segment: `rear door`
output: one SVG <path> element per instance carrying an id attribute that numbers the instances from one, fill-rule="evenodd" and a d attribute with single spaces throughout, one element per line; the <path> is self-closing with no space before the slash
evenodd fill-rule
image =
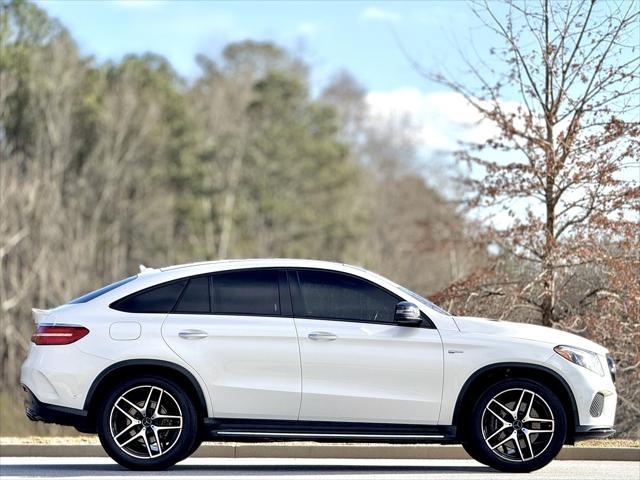
<path id="1" fill-rule="evenodd" d="M 442 391 L 443 369 L 442 343 L 437 329 L 424 326 L 400 326 L 393 323 L 395 307 L 400 298 L 378 285 L 356 276 L 325 270 L 300 269 L 289 271 L 295 321 L 300 341 L 303 382 L 300 420 L 383 423 L 437 424 Z"/>
<path id="2" fill-rule="evenodd" d="M 298 343 L 284 271 L 276 269 L 252 269 L 216 273 L 211 275 L 191 278 L 175 308 L 168 316 L 163 326 L 163 335 L 168 344 L 180 357 L 194 368 L 206 382 L 216 418 L 297 419 L 301 394 L 301 379 Z"/>

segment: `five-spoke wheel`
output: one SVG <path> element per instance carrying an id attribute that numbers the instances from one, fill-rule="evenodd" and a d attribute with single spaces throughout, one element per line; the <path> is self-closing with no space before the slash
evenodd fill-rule
<path id="1" fill-rule="evenodd" d="M 558 453 L 564 442 L 566 431 L 566 415 L 561 403 L 555 394 L 542 384 L 528 380 L 505 380 L 490 387 L 482 394 L 476 404 L 471 418 L 470 439 L 474 448 L 468 449 L 479 461 L 504 471 L 524 472 L 534 470 L 545 465 Z"/>
<path id="2" fill-rule="evenodd" d="M 116 444 L 126 453 L 137 458 L 151 458 L 164 454 L 175 445 L 181 434 L 183 419 L 181 409 L 173 396 L 165 390 L 151 385 L 133 387 L 118 398 L 111 409 L 110 420 L 111 433 Z"/>
<path id="3" fill-rule="evenodd" d="M 196 416 L 191 400 L 179 386 L 170 381 L 155 377 L 146 377 L 126 382 L 114 391 L 103 403 L 98 429 L 101 442 L 110 455 L 123 465 L 135 469 L 156 469 L 163 468 L 183 459 L 192 450 L 199 440 Z"/>
<path id="4" fill-rule="evenodd" d="M 511 461 L 524 461 L 533 459 L 543 453 L 553 438 L 554 426 L 554 419 L 552 411 L 545 400 L 533 391 L 522 388 L 514 388 L 502 392 L 492 398 L 485 408 L 482 417 L 482 431 L 484 439 L 489 448 L 505 459 Z"/>

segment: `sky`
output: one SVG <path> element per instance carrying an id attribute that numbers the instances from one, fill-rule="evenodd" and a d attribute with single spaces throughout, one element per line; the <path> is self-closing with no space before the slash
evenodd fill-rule
<path id="1" fill-rule="evenodd" d="M 453 0 L 419 2 L 315 1 L 238 1 L 232 2 L 140 0 L 36 0 L 37 4 L 62 23 L 71 33 L 83 54 L 94 56 L 97 61 L 118 60 L 128 53 L 154 52 L 167 58 L 180 75 L 188 80 L 196 78 L 199 72 L 194 56 L 202 53 L 216 60 L 227 43 L 246 39 L 271 41 L 301 56 L 311 68 L 312 92 L 318 93 L 340 70 L 348 70 L 368 91 L 368 102 L 375 114 L 385 118 L 411 119 L 417 146 L 422 157 L 430 157 L 432 152 L 456 150 L 459 139 L 479 139 L 485 134 L 486 125 L 471 125 L 469 119 L 478 120 L 476 112 L 458 96 L 425 79 L 415 64 L 426 70 L 462 71 L 464 66 L 460 52 L 473 50 L 479 54 L 486 54 L 492 44 L 486 28 L 481 28 L 466 2 Z"/>
<path id="2" fill-rule="evenodd" d="M 402 51 L 401 44 L 409 55 L 426 67 L 456 59 L 456 42 L 466 44 L 469 39 L 469 27 L 475 20 L 464 1 L 397 2 L 315 2 L 311 1 L 259 2 L 168 1 L 160 0 L 37 0 L 38 4 L 67 27 L 78 42 L 83 53 L 95 55 L 98 60 L 118 59 L 127 53 L 154 52 L 166 56 L 179 73 L 191 79 L 199 72 L 193 57 L 200 52 L 215 58 L 227 43 L 245 39 L 270 40 L 302 55 L 312 67 L 314 86 L 319 87 L 341 69 L 349 69 L 368 90 L 389 90 L 411 86 L 423 89 L 431 88 Z M 477 30 L 473 36 L 473 45 L 480 46 L 483 42 L 482 30 Z"/>

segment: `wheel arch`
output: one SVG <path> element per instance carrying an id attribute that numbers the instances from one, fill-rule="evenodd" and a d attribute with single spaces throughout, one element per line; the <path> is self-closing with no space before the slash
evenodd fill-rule
<path id="1" fill-rule="evenodd" d="M 496 381 L 513 378 L 519 378 L 537 381 L 552 389 L 558 396 L 564 408 L 567 418 L 567 432 L 566 443 L 574 443 L 575 429 L 579 422 L 577 405 L 572 390 L 564 378 L 550 368 L 534 364 L 515 362 L 506 362 L 484 366 L 474 372 L 463 385 L 457 398 L 452 419 L 452 423 L 456 428 L 458 438 L 462 440 L 467 434 L 465 420 L 471 412 L 473 404 L 483 390 Z"/>
<path id="2" fill-rule="evenodd" d="M 174 381 L 182 386 L 193 401 L 200 420 L 208 416 L 208 408 L 204 393 L 199 383 L 192 373 L 182 366 L 167 361 L 139 359 L 121 361 L 109 366 L 98 375 L 91 385 L 85 398 L 84 409 L 87 413 L 88 420 L 87 424 L 95 429 L 97 409 L 99 402 L 103 395 L 115 382 L 141 374 L 147 374 L 151 373 L 163 375 L 167 378 Z M 153 367 L 153 372 L 149 372 L 149 367 Z"/>

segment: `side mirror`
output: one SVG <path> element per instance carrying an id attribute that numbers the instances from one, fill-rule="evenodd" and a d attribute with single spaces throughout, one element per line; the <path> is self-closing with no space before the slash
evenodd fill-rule
<path id="1" fill-rule="evenodd" d="M 421 322 L 422 318 L 421 313 L 418 307 L 414 304 L 410 302 L 404 301 L 400 301 L 396 306 L 394 319 L 395 323 L 402 325 L 415 325 Z"/>

